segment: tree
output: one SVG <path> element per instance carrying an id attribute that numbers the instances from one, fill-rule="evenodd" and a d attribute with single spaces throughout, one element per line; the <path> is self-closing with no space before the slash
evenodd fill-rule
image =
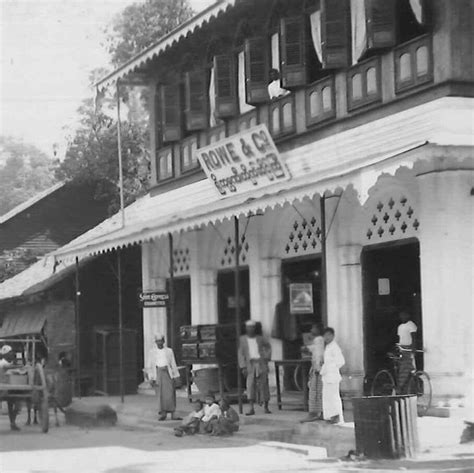
<path id="1" fill-rule="evenodd" d="M 55 183 L 55 178 L 54 171 L 56 164 L 53 160 L 40 150 L 33 145 L 11 137 L 0 137 L 0 215 L 2 215 L 18 205 L 51 186 Z"/>
<path id="2" fill-rule="evenodd" d="M 106 100 L 102 110 L 96 110 L 92 99 L 86 99 L 79 108 L 80 123 L 69 143 L 64 160 L 59 166 L 56 174 L 58 178 L 75 180 L 77 182 L 86 182 L 95 184 L 95 198 L 99 200 L 106 199 L 109 203 L 110 214 L 119 209 L 119 173 L 116 120 L 112 116 L 110 108 L 111 99 Z M 149 168 L 149 154 L 146 147 L 147 135 L 139 125 L 126 121 L 122 121 L 122 150 L 125 204 L 129 204 L 147 191 Z"/>
<path id="3" fill-rule="evenodd" d="M 142 3 L 135 3 L 125 8 L 115 19 L 112 24 L 107 30 L 106 48 L 111 58 L 112 65 L 116 67 L 124 63 L 140 52 L 153 44 L 192 16 L 193 12 L 189 5 L 187 0 L 147 0 Z"/>

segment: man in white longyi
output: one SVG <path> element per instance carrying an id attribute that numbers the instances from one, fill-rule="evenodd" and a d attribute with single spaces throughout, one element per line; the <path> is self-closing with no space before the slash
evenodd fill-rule
<path id="1" fill-rule="evenodd" d="M 344 423 L 343 414 L 342 403 L 340 395 L 340 384 L 341 378 L 340 369 L 345 363 L 345 359 L 339 346 L 335 340 L 335 330 L 329 327 L 324 330 L 324 339 L 325 343 L 324 360 L 320 373 L 322 379 L 323 389 L 322 387 L 323 415 L 324 419 L 331 423 Z"/>

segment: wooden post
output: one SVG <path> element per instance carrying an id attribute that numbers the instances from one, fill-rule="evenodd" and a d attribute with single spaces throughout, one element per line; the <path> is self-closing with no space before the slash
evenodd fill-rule
<path id="1" fill-rule="evenodd" d="M 79 260 L 77 256 L 75 259 L 75 313 L 76 345 L 76 377 L 75 384 L 78 388 L 78 397 L 81 398 L 81 363 L 80 359 L 81 355 L 81 349 L 80 342 L 81 344 L 80 329 L 80 298 L 81 294 L 80 290 L 79 267 Z"/>
<path id="2" fill-rule="evenodd" d="M 174 245 L 172 232 L 168 234 L 169 246 L 169 262 L 170 266 L 169 271 L 169 285 L 168 289 L 169 293 L 168 314 L 168 321 L 170 329 L 169 335 L 170 341 L 169 339 L 170 347 L 175 351 L 175 329 L 174 322 L 175 324 L 174 315 Z"/>
<path id="3" fill-rule="evenodd" d="M 119 177 L 120 206 L 121 218 L 121 226 L 124 227 L 125 225 L 124 200 L 124 193 L 123 170 L 123 164 L 121 142 L 121 129 L 120 106 L 120 98 L 119 83 L 118 79 L 116 84 L 117 106 L 117 137 L 118 155 Z"/>
<path id="4" fill-rule="evenodd" d="M 234 275 L 235 315 L 235 326 L 237 345 L 237 351 L 239 345 L 241 328 L 240 299 L 240 241 L 239 220 L 237 215 L 234 218 L 235 242 L 235 271 Z M 238 394 L 239 412 L 241 415 L 243 411 L 242 398 L 242 384 L 241 373 L 238 361 L 238 352 L 237 355 L 237 382 Z"/>
<path id="5" fill-rule="evenodd" d="M 326 230 L 326 219 L 325 198 L 324 193 L 320 198 L 321 231 L 321 301 L 322 321 L 324 326 L 326 326 L 328 321 L 327 314 L 327 267 Z"/>
<path id="6" fill-rule="evenodd" d="M 117 268 L 118 290 L 118 296 L 119 336 L 119 378 L 120 392 L 121 402 L 124 403 L 124 384 L 123 361 L 123 311 L 122 288 L 122 275 L 121 250 L 119 247 L 117 250 Z"/>

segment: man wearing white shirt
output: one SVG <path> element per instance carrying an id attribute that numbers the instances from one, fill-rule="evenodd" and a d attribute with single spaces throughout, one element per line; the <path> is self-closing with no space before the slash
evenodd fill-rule
<path id="1" fill-rule="evenodd" d="M 246 415 L 255 415 L 254 405 L 256 403 L 263 404 L 265 413 L 270 413 L 268 406 L 270 395 L 268 377 L 268 363 L 271 358 L 271 346 L 268 340 L 264 337 L 256 334 L 256 322 L 251 320 L 246 322 L 246 334 L 240 337 L 238 354 L 239 366 L 243 374 L 246 378 L 246 387 L 250 408 Z"/>
<path id="2" fill-rule="evenodd" d="M 417 331 L 417 326 L 411 319 L 409 312 L 405 310 L 402 310 L 399 315 L 400 319 L 402 323 L 398 326 L 397 332 L 399 339 L 399 344 L 401 356 L 399 365 L 398 376 L 398 385 L 401 392 L 405 392 L 406 384 L 412 371 L 415 370 L 415 360 L 414 355 L 416 351 L 416 346 L 415 335 Z"/>
<path id="3" fill-rule="evenodd" d="M 270 82 L 267 89 L 271 100 L 290 94 L 290 91 L 281 87 L 280 76 L 280 72 L 276 69 L 271 69 L 269 74 Z"/>
<path id="4" fill-rule="evenodd" d="M 174 380 L 180 377 L 177 367 L 173 350 L 165 346 L 164 336 L 158 333 L 155 337 L 155 346 L 150 350 L 146 372 L 151 384 L 155 389 L 158 400 L 158 404 L 159 420 L 166 420 L 167 414 L 171 412 L 171 418 L 177 420 L 175 415 L 176 405 L 176 396 L 174 384 Z"/>

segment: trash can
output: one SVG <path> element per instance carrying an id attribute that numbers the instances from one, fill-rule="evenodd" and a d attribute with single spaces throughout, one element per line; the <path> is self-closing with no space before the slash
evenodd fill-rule
<path id="1" fill-rule="evenodd" d="M 352 399 L 354 411 L 354 415 L 356 446 L 358 453 L 362 453 L 369 458 L 380 458 L 393 459 L 414 457 L 418 449 L 417 412 L 417 397 L 413 395 L 401 395 L 397 396 L 371 396 Z"/>

